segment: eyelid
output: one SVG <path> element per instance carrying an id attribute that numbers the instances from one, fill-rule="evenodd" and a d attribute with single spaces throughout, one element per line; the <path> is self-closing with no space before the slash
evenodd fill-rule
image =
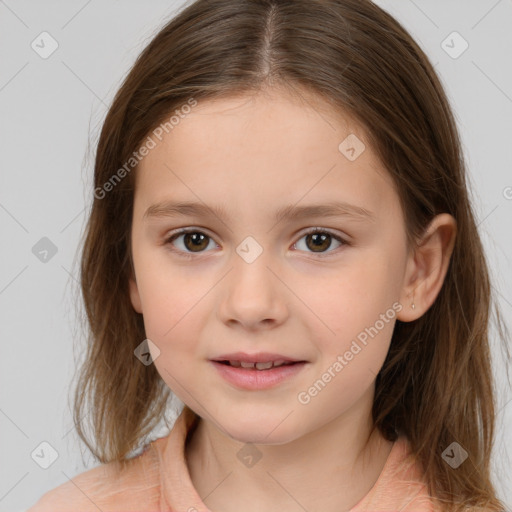
<path id="1" fill-rule="evenodd" d="M 182 251 L 178 249 L 172 248 L 172 243 L 175 239 L 181 235 L 189 233 L 194 233 L 198 232 L 204 234 L 211 240 L 218 245 L 213 236 L 210 235 L 208 229 L 191 226 L 190 227 L 180 228 L 170 232 L 164 236 L 163 245 L 169 248 L 172 253 L 184 258 L 188 259 L 192 259 L 203 255 L 209 251 L 204 251 L 196 253 Z"/>
<path id="2" fill-rule="evenodd" d="M 340 243 L 340 246 L 332 250 L 317 253 L 313 252 L 306 252 L 306 254 L 310 254 L 315 256 L 317 258 L 327 258 L 331 256 L 336 255 L 342 247 L 351 245 L 351 242 L 348 241 L 346 236 L 342 236 L 333 230 L 329 228 L 319 227 L 309 227 L 311 228 L 306 228 L 298 233 L 296 236 L 297 240 L 293 245 L 295 246 L 303 237 L 310 234 L 321 233 L 325 233 L 329 235 Z"/>
<path id="3" fill-rule="evenodd" d="M 215 242 L 215 237 L 209 233 L 211 232 L 205 228 L 201 228 L 192 226 L 190 227 L 179 228 L 166 234 L 164 237 L 164 243 L 168 243 L 172 239 L 182 234 L 193 233 L 200 233 L 205 234 L 209 238 Z"/>

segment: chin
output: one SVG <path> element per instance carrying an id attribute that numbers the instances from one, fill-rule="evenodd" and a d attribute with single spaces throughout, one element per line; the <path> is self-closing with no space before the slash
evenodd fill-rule
<path id="1" fill-rule="evenodd" d="M 227 430 L 226 435 L 238 442 L 265 445 L 279 445 L 288 443 L 300 437 L 305 432 L 299 432 L 296 425 L 288 420 L 282 421 L 287 415 L 268 415 L 265 417 L 256 413 L 253 415 L 240 413 L 240 416 L 225 418 L 223 425 Z"/>

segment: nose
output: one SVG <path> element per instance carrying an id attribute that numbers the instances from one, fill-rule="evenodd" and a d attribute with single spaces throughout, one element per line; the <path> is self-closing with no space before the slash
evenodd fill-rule
<path id="1" fill-rule="evenodd" d="M 232 259 L 232 269 L 223 281 L 222 296 L 219 305 L 218 314 L 221 321 L 227 325 L 233 326 L 238 325 L 247 330 L 256 330 L 274 328 L 284 322 L 289 314 L 285 296 L 287 288 L 279 278 L 279 266 L 272 262 L 267 252 L 263 251 L 261 255 L 252 262 L 246 261 L 235 252 Z"/>

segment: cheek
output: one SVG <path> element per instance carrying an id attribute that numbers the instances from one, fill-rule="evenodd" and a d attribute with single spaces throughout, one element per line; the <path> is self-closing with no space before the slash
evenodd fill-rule
<path id="1" fill-rule="evenodd" d="M 179 324 L 201 299 L 211 285 L 208 285 L 208 279 L 198 279 L 193 277 L 190 269 L 172 262 L 170 256 L 164 248 L 145 248 L 140 250 L 139 257 L 135 262 L 138 287 L 143 310 L 144 321 L 147 331 L 151 331 L 156 338 L 164 338 L 175 330 L 175 326 Z"/>
<path id="2" fill-rule="evenodd" d="M 151 286 L 149 282 L 146 292 L 147 301 L 144 306 L 144 321 L 146 336 L 155 343 L 159 350 L 159 356 L 154 361 L 156 369 L 166 383 L 178 396 L 182 401 L 187 399 L 186 390 L 190 388 L 190 361 L 197 357 L 199 353 L 198 341 L 201 337 L 201 326 L 197 319 L 197 315 L 201 307 L 200 298 L 206 293 L 184 293 L 179 282 L 174 281 L 172 287 L 168 286 L 161 280 L 155 280 Z"/>
<path id="3" fill-rule="evenodd" d="M 330 391 L 323 396 L 325 401 L 338 395 L 337 401 L 342 397 L 347 404 L 356 399 L 362 391 L 369 387 L 382 367 L 388 352 L 397 315 L 402 307 L 399 301 L 399 278 L 400 256 L 395 252 L 383 250 L 360 251 L 351 262 L 317 286 L 314 293 L 308 293 L 308 304 L 325 325 L 319 326 L 318 336 L 311 332 L 321 358 L 321 371 L 329 371 L 336 376 L 329 387 Z"/>
<path id="4" fill-rule="evenodd" d="M 336 338 L 347 339 L 355 336 L 366 328 L 374 325 L 381 315 L 390 309 L 400 296 L 400 265 L 398 255 L 383 251 L 377 252 L 368 250 L 355 253 L 352 260 L 342 266 L 339 270 L 330 272 L 323 277 L 309 278 L 304 282 L 299 292 L 301 296 L 308 297 L 306 302 L 313 313 L 322 320 L 327 339 L 330 330 L 334 344 Z M 391 316 L 392 310 L 387 316 Z"/>
<path id="5" fill-rule="evenodd" d="M 190 346 L 190 340 L 183 336 L 187 331 L 190 338 L 193 334 L 194 323 L 189 321 L 193 314 L 194 308 L 198 303 L 205 291 L 201 289 L 194 289 L 194 281 L 185 279 L 182 273 L 175 269 L 171 271 L 169 265 L 162 265 L 158 261 L 146 259 L 146 262 L 142 259 L 139 263 L 137 275 L 138 288 L 141 299 L 146 336 L 155 343 L 163 354 L 171 349 L 175 352 L 180 350 L 180 345 L 184 347 Z"/>

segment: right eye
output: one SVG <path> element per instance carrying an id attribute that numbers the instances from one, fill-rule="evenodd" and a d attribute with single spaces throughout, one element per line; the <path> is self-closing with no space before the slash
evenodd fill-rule
<path id="1" fill-rule="evenodd" d="M 170 250 L 180 255 L 187 257 L 191 257 L 192 254 L 205 252 L 204 249 L 208 247 L 209 241 L 216 245 L 210 237 L 204 233 L 196 229 L 183 229 L 170 235 L 165 241 L 165 245 L 169 245 Z M 183 239 L 179 242 L 180 247 L 176 249 L 175 241 L 181 238 Z"/>

